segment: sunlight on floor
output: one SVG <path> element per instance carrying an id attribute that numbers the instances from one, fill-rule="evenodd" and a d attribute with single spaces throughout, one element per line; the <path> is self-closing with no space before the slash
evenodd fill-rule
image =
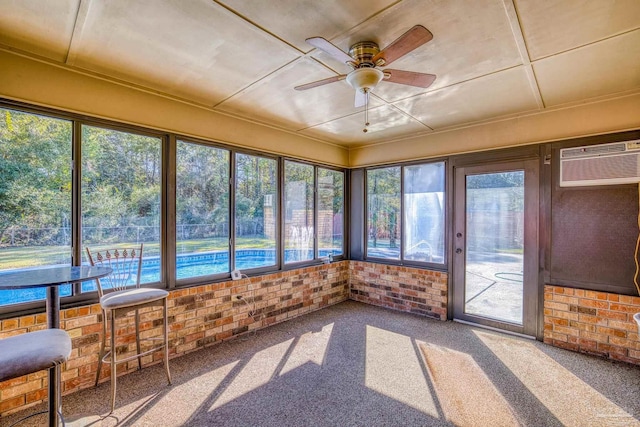
<path id="1" fill-rule="evenodd" d="M 83 427 L 92 426 L 107 427 L 119 425 L 146 425 L 139 420 L 144 419 L 146 412 L 156 407 L 163 407 L 170 408 L 174 402 L 180 402 L 180 409 L 172 412 L 168 417 L 171 425 L 180 425 L 186 423 L 191 415 L 197 411 L 207 400 L 212 392 L 222 385 L 240 362 L 239 360 L 207 371 L 200 375 L 191 377 L 188 381 L 170 387 L 154 389 L 152 393 L 148 394 L 124 404 L 121 396 L 117 401 L 116 410 L 118 414 L 127 414 L 122 418 L 105 412 L 98 416 L 98 409 L 89 411 L 86 407 L 83 412 L 94 412 L 90 415 L 85 414 L 72 416 L 65 420 L 67 427 Z"/>
<path id="2" fill-rule="evenodd" d="M 395 333 L 368 325 L 366 329 L 366 354 L 365 383 L 366 387 L 421 411 L 435 418 L 439 418 L 439 414 L 435 403 L 430 391 L 421 362 L 418 358 L 411 337 Z"/>
<path id="3" fill-rule="evenodd" d="M 325 360 L 326 354 L 333 329 L 334 324 L 332 323 L 323 327 L 321 331 L 317 332 L 308 332 L 300 336 L 293 350 L 289 356 L 279 375 L 283 375 L 306 364 L 307 362 L 311 362 L 321 367 Z"/>
<path id="4" fill-rule="evenodd" d="M 543 352 L 536 348 L 534 344 L 526 341 L 517 341 L 510 337 L 505 337 L 479 331 L 473 331 L 477 336 L 511 371 L 536 398 L 564 425 L 570 425 L 578 419 L 583 420 L 585 425 L 636 426 L 640 426 L 640 422 Z"/>
<path id="5" fill-rule="evenodd" d="M 421 343 L 420 347 L 424 356 L 435 391 L 446 419 L 457 426 L 512 426 L 519 425 L 512 409 L 481 368 L 470 355 L 433 344 Z M 472 385 L 474 397 L 469 395 L 470 385 Z"/>
<path id="6" fill-rule="evenodd" d="M 277 374 L 278 368 L 281 364 L 295 339 L 290 339 L 256 353 L 246 364 L 234 379 L 229 386 L 215 402 L 209 410 L 212 410 L 222 406 L 241 396 L 266 384 Z"/>

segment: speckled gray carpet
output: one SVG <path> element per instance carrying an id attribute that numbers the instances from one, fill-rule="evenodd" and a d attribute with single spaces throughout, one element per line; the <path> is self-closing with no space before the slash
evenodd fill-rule
<path id="1" fill-rule="evenodd" d="M 108 417 L 109 383 L 63 397 L 63 410 L 69 426 L 416 426 L 640 426 L 640 368 L 553 348 L 538 342 L 450 322 L 440 322 L 352 302 L 346 302 L 263 330 L 254 335 L 226 342 L 170 360 L 174 385 L 167 387 L 162 365 L 156 365 L 120 378 L 116 411 Z M 8 425 L 18 417 L 44 407 L 40 406 L 0 420 L 0 426 Z M 22 425 L 43 425 L 44 417 L 35 417 Z"/>

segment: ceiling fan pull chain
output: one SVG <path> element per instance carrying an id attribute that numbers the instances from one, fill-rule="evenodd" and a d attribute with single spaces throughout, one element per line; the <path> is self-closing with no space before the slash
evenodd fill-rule
<path id="1" fill-rule="evenodd" d="M 369 126 L 368 114 L 369 98 L 369 90 L 365 89 L 364 88 L 365 100 L 365 126 L 363 130 L 364 134 L 368 131 L 367 127 Z"/>

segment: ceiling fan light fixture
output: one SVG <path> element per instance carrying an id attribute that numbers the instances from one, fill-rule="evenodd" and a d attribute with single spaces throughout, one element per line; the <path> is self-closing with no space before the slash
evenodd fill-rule
<path id="1" fill-rule="evenodd" d="M 293 87 L 297 90 L 306 90 L 344 79 L 356 91 L 355 102 L 356 109 L 364 106 L 365 119 L 363 132 L 368 132 L 367 128 L 369 124 L 368 116 L 370 93 L 383 79 L 391 83 L 401 84 L 424 88 L 430 86 L 435 79 L 436 75 L 400 70 L 388 70 L 382 71 L 376 67 L 388 65 L 410 52 L 428 42 L 433 38 L 432 33 L 421 25 L 415 25 L 381 51 L 376 43 L 371 41 L 361 41 L 351 46 L 348 54 L 322 37 L 313 37 L 306 39 L 306 42 L 353 68 L 352 72 Z"/>
<path id="2" fill-rule="evenodd" d="M 370 91 L 384 78 L 384 74 L 381 70 L 374 68 L 359 68 L 352 71 L 347 75 L 346 79 L 350 86 L 351 86 L 356 90 L 362 92 Z"/>
<path id="3" fill-rule="evenodd" d="M 365 68 L 356 69 L 349 73 L 346 77 L 347 82 L 358 92 L 363 93 L 365 97 L 364 107 L 365 121 L 363 132 L 368 132 L 367 128 L 369 124 L 368 116 L 369 100 L 371 90 L 375 88 L 378 83 L 384 78 L 384 74 L 381 70 L 374 68 Z"/>

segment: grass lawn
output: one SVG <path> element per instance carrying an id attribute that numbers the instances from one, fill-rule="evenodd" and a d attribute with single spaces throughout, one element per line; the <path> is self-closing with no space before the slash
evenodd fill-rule
<path id="1" fill-rule="evenodd" d="M 0 270 L 58 264 L 69 264 L 71 249 L 67 246 L 30 246 L 28 247 L 10 247 L 0 248 Z M 212 239 L 203 239 L 183 240 L 177 242 L 177 254 L 206 252 L 210 251 L 229 250 L 229 241 L 225 238 L 216 238 Z M 236 249 L 270 249 L 275 247 L 275 241 L 264 238 L 237 238 L 236 243 Z M 145 256 L 159 256 L 159 243 L 145 243 L 144 252 Z M 100 248 L 137 246 L 133 244 L 107 244 L 103 245 L 91 245 L 91 248 Z"/>

